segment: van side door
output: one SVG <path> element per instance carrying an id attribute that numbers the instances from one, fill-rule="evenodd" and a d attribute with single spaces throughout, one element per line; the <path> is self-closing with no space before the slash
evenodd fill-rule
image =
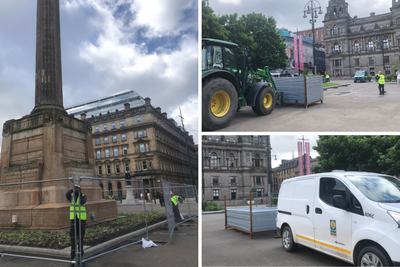
<path id="1" fill-rule="evenodd" d="M 314 217 L 314 198 L 316 193 L 316 184 L 317 180 L 313 177 L 308 179 L 302 179 L 296 182 L 296 183 L 292 197 L 292 209 L 293 234 L 297 236 L 295 236 L 295 240 L 299 243 L 310 247 L 315 248 L 314 237 L 314 227 L 313 223 Z"/>
<path id="2" fill-rule="evenodd" d="M 347 208 L 343 209 L 334 206 L 334 200 L 337 206 L 338 201 L 341 200 L 343 205 L 346 205 L 346 200 L 351 194 L 344 182 L 337 178 L 329 177 L 322 177 L 317 179 L 318 192 L 315 197 L 314 222 L 315 240 L 316 248 L 328 254 L 334 255 L 347 260 L 352 260 L 352 213 L 347 210 Z"/>

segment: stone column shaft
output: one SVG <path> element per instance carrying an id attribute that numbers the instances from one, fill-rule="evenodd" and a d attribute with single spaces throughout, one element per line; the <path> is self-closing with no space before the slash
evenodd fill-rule
<path id="1" fill-rule="evenodd" d="M 61 57 L 60 23 L 59 0 L 37 0 L 37 18 L 36 41 L 36 62 L 35 85 L 35 107 L 33 112 L 47 108 L 55 108 L 64 110 L 63 105 L 62 80 Z"/>

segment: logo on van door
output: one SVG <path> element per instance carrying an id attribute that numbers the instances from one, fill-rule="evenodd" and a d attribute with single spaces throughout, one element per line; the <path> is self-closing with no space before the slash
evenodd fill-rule
<path id="1" fill-rule="evenodd" d="M 336 221 L 334 220 L 330 220 L 330 233 L 332 236 L 336 236 Z"/>

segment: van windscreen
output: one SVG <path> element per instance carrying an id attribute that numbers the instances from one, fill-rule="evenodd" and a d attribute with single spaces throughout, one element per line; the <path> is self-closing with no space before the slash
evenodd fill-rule
<path id="1" fill-rule="evenodd" d="M 371 200 L 376 202 L 380 202 L 391 203 L 400 202 L 400 180 L 394 177 L 388 176 L 382 176 L 378 175 L 374 176 L 364 175 L 366 176 L 361 176 L 345 175 L 366 197 Z"/>

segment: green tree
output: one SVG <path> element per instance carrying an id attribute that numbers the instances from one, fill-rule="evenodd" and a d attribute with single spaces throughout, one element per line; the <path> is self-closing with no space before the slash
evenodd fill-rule
<path id="1" fill-rule="evenodd" d="M 317 146 L 313 147 L 320 155 L 317 157 L 318 165 L 312 168 L 313 173 L 328 172 L 336 169 L 350 171 L 364 171 L 396 175 L 400 173 L 400 153 L 398 149 L 400 149 L 400 138 L 397 136 L 369 136 L 350 135 L 346 136 L 320 136 L 317 142 Z"/>
<path id="2" fill-rule="evenodd" d="M 202 0 L 202 34 L 203 38 L 210 38 L 224 40 L 228 40 L 228 32 L 220 23 L 220 17 L 215 15 L 213 10 L 211 7 L 207 7 L 204 0 Z"/>
<path id="3" fill-rule="evenodd" d="M 285 51 L 286 47 L 276 29 L 276 20 L 272 17 L 266 17 L 262 14 L 252 13 L 239 17 L 237 13 L 220 16 L 216 16 L 211 8 L 206 6 L 204 0 L 202 2 L 202 32 L 203 38 L 213 38 L 232 42 L 237 44 L 242 47 L 249 47 L 252 60 L 251 63 L 259 68 L 263 68 L 268 65 L 270 69 L 285 68 L 287 65 L 287 56 Z"/>
<path id="4" fill-rule="evenodd" d="M 392 65 L 392 68 L 395 73 L 397 70 L 400 70 L 400 60 L 395 60 Z"/>

